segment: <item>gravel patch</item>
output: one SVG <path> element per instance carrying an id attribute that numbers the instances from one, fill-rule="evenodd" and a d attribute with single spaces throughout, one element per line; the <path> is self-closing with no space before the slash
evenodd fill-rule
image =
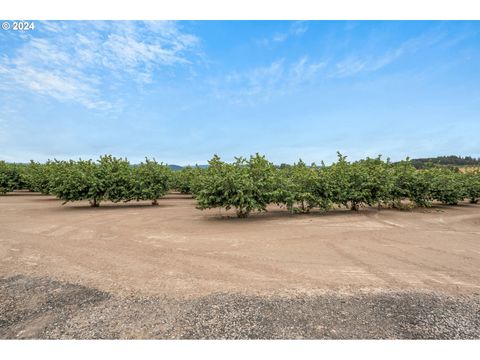
<path id="1" fill-rule="evenodd" d="M 440 293 L 412 291 L 340 294 L 333 292 L 313 295 L 299 294 L 273 294 L 266 296 L 251 296 L 239 294 L 215 294 L 191 299 L 166 297 L 121 297 L 83 286 L 57 281 L 47 278 L 37 278 L 20 275 L 0 279 L 0 338 L 5 339 L 174 339 L 476 339 L 480 338 L 480 295 L 449 295 Z"/>

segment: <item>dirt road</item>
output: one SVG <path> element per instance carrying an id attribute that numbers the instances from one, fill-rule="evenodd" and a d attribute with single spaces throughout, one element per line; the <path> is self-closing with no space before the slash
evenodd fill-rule
<path id="1" fill-rule="evenodd" d="M 104 204 L 99 208 L 90 208 L 84 203 L 62 205 L 55 198 L 28 193 L 19 193 L 0 197 L 0 268 L 1 286 L 0 337 L 76 337 L 273 338 L 335 338 L 412 337 L 455 338 L 480 337 L 480 205 L 441 206 L 411 211 L 364 209 L 357 213 L 343 210 L 305 215 L 291 215 L 279 208 L 244 219 L 231 218 L 235 214 L 217 210 L 202 212 L 195 209 L 195 201 L 184 195 L 169 195 L 155 207 L 148 203 Z M 91 314 L 107 314 L 99 334 L 92 332 Z M 150 314 L 151 323 L 126 320 L 134 314 Z M 361 321 L 343 330 L 339 317 Z M 263 328 L 270 317 L 280 320 L 280 325 Z M 63 296 L 70 300 L 55 305 L 54 299 Z M 281 326 L 283 320 L 292 324 L 292 332 Z M 422 311 L 434 314 L 422 323 Z M 248 319 L 256 330 L 240 325 Z M 424 324 L 415 328 L 409 319 Z M 189 318 L 194 331 L 185 324 Z M 218 313 L 223 314 L 221 319 L 213 320 Z M 391 310 L 376 313 L 381 308 Z M 295 314 L 303 308 L 303 315 Z M 86 302 L 75 302 L 86 297 Z M 206 323 L 210 328 L 201 330 Z"/>

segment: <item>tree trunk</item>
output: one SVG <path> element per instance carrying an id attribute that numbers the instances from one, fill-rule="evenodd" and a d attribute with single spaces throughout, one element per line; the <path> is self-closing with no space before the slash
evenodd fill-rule
<path id="1" fill-rule="evenodd" d="M 301 202 L 301 210 L 304 214 L 306 211 L 306 209 L 305 204 L 303 199 Z"/>
<path id="2" fill-rule="evenodd" d="M 246 210 L 241 209 L 237 210 L 237 217 L 240 218 L 244 218 L 248 217 L 248 211 Z"/>
<path id="3" fill-rule="evenodd" d="M 99 207 L 100 204 L 99 204 L 95 198 L 93 200 L 89 200 L 91 208 L 92 207 Z"/>
<path id="4" fill-rule="evenodd" d="M 152 201 L 152 205 L 159 205 L 157 199 L 155 199 Z"/>
<path id="5" fill-rule="evenodd" d="M 358 211 L 359 209 L 359 204 L 354 202 L 352 202 L 351 205 L 351 210 L 354 211 Z"/>

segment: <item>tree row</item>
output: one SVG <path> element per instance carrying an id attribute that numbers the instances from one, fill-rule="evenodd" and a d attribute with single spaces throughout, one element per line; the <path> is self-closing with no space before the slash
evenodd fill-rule
<path id="1" fill-rule="evenodd" d="M 207 168 L 189 167 L 173 172 L 168 166 L 149 159 L 137 165 L 132 165 L 125 159 L 105 155 L 95 162 L 91 160 L 49 161 L 44 164 L 33 162 L 27 165 L 0 163 L 0 194 L 20 188 L 57 196 L 65 202 L 88 200 L 93 207 L 104 201 L 121 202 L 149 200 L 154 204 L 171 189 L 194 195 L 200 209 L 218 208 L 235 209 L 238 217 L 245 217 L 254 211 L 266 211 L 269 204 L 276 204 L 294 212 L 306 213 L 314 209 L 325 211 L 337 206 L 358 210 L 366 206 L 405 208 L 416 206 L 429 207 L 436 201 L 453 206 L 466 199 L 476 204 L 480 197 L 480 170 L 462 171 L 440 166 L 433 166 L 427 169 L 417 170 L 409 159 L 396 163 L 384 160 L 380 157 L 350 162 L 340 153 L 336 162 L 328 166 L 322 163 L 307 165 L 302 160 L 292 165 L 275 166 L 263 156 L 257 154 L 248 158 L 239 157 L 230 163 L 222 161 L 216 154 L 210 161 Z"/>

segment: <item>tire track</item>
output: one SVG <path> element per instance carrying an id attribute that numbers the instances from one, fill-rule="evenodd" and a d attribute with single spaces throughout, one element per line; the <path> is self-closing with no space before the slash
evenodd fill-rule
<path id="1" fill-rule="evenodd" d="M 358 257 L 342 249 L 338 246 L 333 244 L 331 241 L 326 242 L 327 246 L 337 253 L 337 254 L 353 263 L 355 265 L 363 269 L 367 272 L 384 281 L 387 285 L 406 286 L 410 284 L 397 278 L 381 270 L 377 267 L 362 260 Z"/>
<path id="2" fill-rule="evenodd" d="M 427 269 L 434 273 L 437 273 L 441 275 L 447 275 L 454 274 L 459 275 L 473 282 L 474 287 L 478 287 L 479 278 L 471 275 L 470 273 L 461 270 L 448 267 L 444 265 L 439 265 L 433 266 L 428 264 L 416 262 L 410 259 L 412 258 L 412 254 L 410 254 L 404 250 L 397 247 L 395 247 L 397 253 L 402 253 L 405 257 L 381 251 L 377 249 L 371 248 L 367 248 L 362 245 L 355 246 L 362 251 L 369 253 L 375 253 L 381 256 L 391 258 L 395 260 L 400 263 L 407 264 L 413 266 L 417 269 Z"/>

